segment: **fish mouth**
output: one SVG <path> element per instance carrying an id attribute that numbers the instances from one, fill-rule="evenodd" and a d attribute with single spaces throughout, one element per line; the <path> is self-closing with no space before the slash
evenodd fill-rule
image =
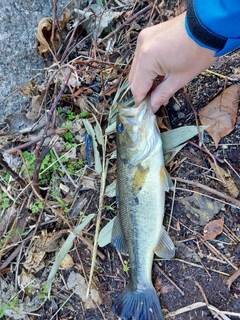
<path id="1" fill-rule="evenodd" d="M 119 114 L 118 112 L 119 119 L 122 123 L 126 122 L 128 124 L 132 126 L 144 127 L 147 128 L 150 124 L 151 123 L 155 121 L 155 116 L 152 111 L 149 100 L 149 96 L 142 101 L 138 107 L 132 106 L 127 106 L 121 105 L 119 108 Z"/>

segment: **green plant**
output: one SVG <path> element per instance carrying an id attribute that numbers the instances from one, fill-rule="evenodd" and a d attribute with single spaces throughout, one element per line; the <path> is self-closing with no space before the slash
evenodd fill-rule
<path id="1" fill-rule="evenodd" d="M 127 263 L 124 262 L 123 269 L 126 273 L 127 272 L 129 271 L 129 267 Z"/>
<path id="2" fill-rule="evenodd" d="M 113 207 L 109 205 L 105 205 L 104 208 L 105 209 L 113 211 L 116 211 Z"/>
<path id="3" fill-rule="evenodd" d="M 48 290 L 46 282 L 41 288 L 41 290 L 37 295 L 38 298 L 43 300 L 45 303 L 48 299 Z"/>
<path id="4" fill-rule="evenodd" d="M 68 120 L 73 121 L 71 120 L 75 120 L 77 116 L 76 115 L 72 110 L 67 110 L 67 114 Z"/>
<path id="5" fill-rule="evenodd" d="M 80 113 L 79 116 L 81 118 L 86 118 L 90 113 L 88 111 L 84 111 Z"/>
<path id="6" fill-rule="evenodd" d="M 0 194 L 0 210 L 6 209 L 10 207 L 12 203 L 12 201 L 8 196 L 6 192 L 4 192 Z"/>
<path id="7" fill-rule="evenodd" d="M 17 312 L 19 312 L 19 310 L 17 306 L 18 300 L 18 296 L 16 293 L 13 298 L 12 300 L 11 298 L 11 301 L 4 303 L 0 304 L 0 319 L 4 317 L 6 315 L 6 311 L 9 309 L 11 309 Z"/>
<path id="8" fill-rule="evenodd" d="M 27 151 L 24 151 L 22 154 L 27 166 L 28 171 L 30 176 L 32 176 L 33 175 L 36 161 L 36 156 L 33 154 Z M 21 170 L 22 173 L 26 174 L 26 168 L 23 166 Z"/>
<path id="9" fill-rule="evenodd" d="M 34 212 L 34 214 L 42 210 L 43 209 L 43 205 L 42 201 L 41 201 L 37 198 L 33 204 L 32 204 L 30 208 L 33 214 Z"/>
<path id="10" fill-rule="evenodd" d="M 8 311 L 9 307 L 7 303 L 2 303 L 4 304 L 0 304 L 0 319 L 4 317 L 6 312 L 7 309 Z"/>

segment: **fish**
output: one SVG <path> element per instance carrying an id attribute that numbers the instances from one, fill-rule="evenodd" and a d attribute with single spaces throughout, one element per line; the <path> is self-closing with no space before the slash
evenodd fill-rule
<path id="1" fill-rule="evenodd" d="M 146 97 L 138 107 L 120 105 L 118 109 L 117 122 L 117 199 L 119 212 L 112 223 L 111 241 L 121 253 L 129 253 L 129 267 L 130 279 L 127 285 L 116 299 L 112 307 L 112 311 L 123 320 L 164 320 L 160 302 L 152 282 L 152 267 L 154 254 L 163 258 L 172 258 L 175 253 L 174 245 L 163 225 L 165 198 L 165 193 L 174 187 L 171 179 L 164 165 L 164 161 L 160 131 L 157 125 L 155 116 L 150 105 L 149 97 Z"/>

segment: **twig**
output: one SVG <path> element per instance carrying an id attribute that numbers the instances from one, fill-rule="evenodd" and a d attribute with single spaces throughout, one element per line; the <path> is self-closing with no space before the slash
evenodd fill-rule
<path id="1" fill-rule="evenodd" d="M 113 37 L 122 30 L 129 25 L 141 15 L 142 15 L 146 13 L 153 8 L 154 3 L 150 3 L 150 4 L 135 14 L 130 18 L 128 19 L 121 25 L 102 39 L 99 40 L 99 43 L 103 43 L 102 42 L 107 40 Z"/>
<path id="2" fill-rule="evenodd" d="M 194 303 L 183 308 L 181 308 L 173 312 L 171 312 L 165 315 L 165 318 L 173 318 L 177 315 L 187 312 L 203 307 L 207 306 L 205 302 L 196 302 L 198 303 Z"/>
<path id="3" fill-rule="evenodd" d="M 206 271 L 205 269 L 212 271 L 216 273 L 218 273 L 226 276 L 230 276 L 229 274 L 221 271 L 210 268 L 200 265 L 196 264 L 197 263 L 192 263 L 178 258 L 174 258 L 170 260 L 173 261 L 178 261 L 192 266 L 195 267 L 203 269 Z M 162 261 L 167 260 L 169 259 L 160 259 Z"/>
<path id="4" fill-rule="evenodd" d="M 58 163 L 59 163 L 63 170 L 66 175 L 72 184 L 75 188 L 78 188 L 78 186 L 73 180 L 64 166 L 56 151 L 54 147 L 52 149 L 56 157 Z"/>
<path id="5" fill-rule="evenodd" d="M 197 285 L 201 292 L 205 301 L 206 305 L 211 312 L 215 319 L 216 318 L 220 320 L 222 319 L 225 320 L 231 320 L 221 312 L 215 308 L 216 307 L 209 308 L 209 306 L 210 306 L 206 295 L 202 287 L 199 282 L 195 281 L 196 286 Z M 217 310 L 217 312 L 215 311 Z"/>
<path id="6" fill-rule="evenodd" d="M 18 182 L 19 183 L 22 188 L 23 186 L 23 188 L 27 186 L 26 182 L 14 171 L 13 171 L 5 161 L 3 158 L 2 154 L 0 152 L 0 166 L 2 166 L 4 170 L 10 174 L 14 180 Z"/>
<path id="7" fill-rule="evenodd" d="M 39 137 L 35 139 L 18 146 L 7 150 L 5 152 L 9 154 L 12 154 L 18 152 L 18 150 L 21 150 L 29 147 L 34 144 L 35 144 L 41 140 L 42 138 L 42 136 Z M 46 134 L 46 138 L 47 137 L 54 135 L 57 135 L 68 132 L 67 131 L 67 128 L 62 128 L 54 130 L 53 130 Z"/>
<path id="8" fill-rule="evenodd" d="M 100 227 L 101 217 L 103 207 L 103 203 L 105 188 L 107 174 L 108 166 L 108 162 L 109 160 L 107 158 L 107 162 L 105 159 L 105 145 L 103 148 L 104 155 L 103 156 L 103 170 L 101 178 L 100 196 L 99 201 L 99 206 L 96 224 L 96 229 L 94 239 L 94 244 L 92 256 L 91 270 L 90 271 L 88 287 L 86 296 L 88 297 L 91 286 L 92 278 L 95 265 L 96 257 L 98 242 L 98 235 Z M 106 140 L 105 138 L 105 142 L 106 144 Z"/>
<path id="9" fill-rule="evenodd" d="M 225 204 L 236 208 L 239 208 L 239 206 L 232 204 L 223 200 L 221 200 L 217 198 L 215 198 L 211 196 L 197 191 L 184 188 L 178 187 L 175 188 L 178 190 L 184 191 L 188 191 L 188 192 L 197 194 L 211 199 Z"/>
<path id="10" fill-rule="evenodd" d="M 173 282 L 174 281 L 170 279 L 166 273 L 162 270 L 161 269 L 158 265 L 159 264 L 155 263 L 155 266 L 162 275 L 164 275 L 169 282 L 174 285 L 175 288 L 180 292 L 182 296 L 184 296 L 184 292 Z"/>
<path id="11" fill-rule="evenodd" d="M 192 141 L 189 140 L 188 143 L 192 145 L 201 150 L 209 155 L 210 151 L 198 145 Z M 211 152 L 211 158 L 213 157 L 218 161 L 221 163 L 223 163 L 225 162 L 213 154 Z"/>
<path id="12" fill-rule="evenodd" d="M 204 185 L 195 181 L 186 180 L 181 178 L 176 177 L 172 177 L 172 179 L 177 181 L 180 182 L 188 184 L 193 185 L 196 187 L 203 189 L 206 191 L 216 195 L 229 201 L 233 203 L 240 208 L 240 201 L 230 196 L 224 194 L 214 189 Z M 192 191 L 190 190 L 189 190 L 190 192 Z"/>

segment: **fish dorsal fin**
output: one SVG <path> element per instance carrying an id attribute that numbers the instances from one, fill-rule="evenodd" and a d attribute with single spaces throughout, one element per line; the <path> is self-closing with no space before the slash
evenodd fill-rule
<path id="1" fill-rule="evenodd" d="M 163 165 L 160 169 L 160 181 L 162 189 L 167 192 L 171 189 L 172 191 L 174 188 L 174 187 L 173 183 L 169 174 L 164 166 Z"/>
<path id="2" fill-rule="evenodd" d="M 112 239 L 111 241 L 114 246 L 122 253 L 126 253 L 127 251 L 127 246 L 125 237 L 123 231 L 121 223 L 119 216 L 120 215 L 117 215 L 114 222 L 112 232 Z"/>
<path id="3" fill-rule="evenodd" d="M 171 239 L 166 231 L 164 227 L 162 227 L 161 234 L 159 241 L 154 251 L 154 253 L 158 256 L 162 258 L 172 258 L 175 254 L 175 248 L 173 243 Z"/>

